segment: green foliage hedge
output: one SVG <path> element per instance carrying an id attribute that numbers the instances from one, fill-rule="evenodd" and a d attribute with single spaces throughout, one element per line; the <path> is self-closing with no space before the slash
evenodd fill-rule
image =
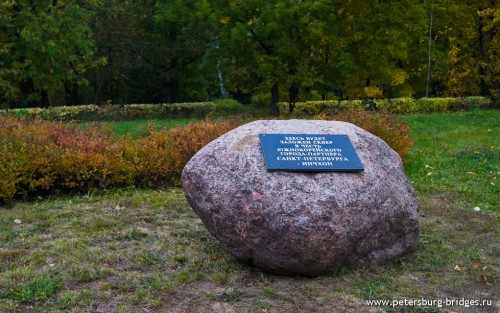
<path id="1" fill-rule="evenodd" d="M 0 116 L 11 116 L 33 120 L 72 121 L 94 121 L 148 119 L 183 118 L 202 118 L 215 115 L 235 114 L 240 112 L 242 108 L 240 103 L 231 99 L 225 99 L 212 102 L 181 103 L 169 104 L 140 104 L 118 105 L 105 105 L 101 106 L 93 105 L 66 106 L 43 108 L 28 108 L 4 110 L 0 110 Z M 442 112 L 449 111 L 470 110 L 488 107 L 492 105 L 492 101 L 486 97 L 473 96 L 462 98 L 423 98 L 416 100 L 412 98 L 378 99 L 368 101 L 358 100 L 330 100 L 297 102 L 292 113 L 290 111 L 290 104 L 286 102 L 279 102 L 280 114 L 284 116 L 299 117 L 304 117 L 324 114 L 331 115 L 347 110 L 366 110 L 375 109 L 383 112 L 401 114 Z"/>
<path id="2" fill-rule="evenodd" d="M 340 101 L 336 100 L 322 100 L 320 101 L 316 101 L 298 102 L 296 103 L 292 114 L 295 116 L 312 116 L 321 114 L 325 114 L 329 115 L 338 113 L 345 110 L 357 110 L 363 108 L 363 100 L 344 100 Z M 280 114 L 286 115 L 290 115 L 290 107 L 289 103 L 285 102 L 280 102 L 279 104 Z"/>
<path id="3" fill-rule="evenodd" d="M 226 114 L 231 114 L 238 113 L 241 111 L 242 107 L 241 103 L 233 99 L 222 99 L 214 101 L 215 111 L 215 113 Z"/>
<path id="4" fill-rule="evenodd" d="M 39 108 L 31 108 L 4 110 L 0 110 L 0 115 L 6 115 L 38 120 L 69 121 L 90 121 L 113 120 L 149 119 L 172 118 L 203 118 L 215 111 L 216 107 L 214 103 L 210 102 L 197 102 L 194 103 L 155 104 L 105 105 L 101 106 L 93 105 L 67 106 L 51 107 L 45 109 Z"/>
<path id="5" fill-rule="evenodd" d="M 356 100 L 331 100 L 319 101 L 297 102 L 292 113 L 290 110 L 290 104 L 286 102 L 279 103 L 280 113 L 285 116 L 289 115 L 298 117 L 319 115 L 324 114 L 328 115 L 337 113 L 346 110 L 368 110 L 373 109 L 384 112 L 398 114 L 424 113 L 454 111 L 465 110 L 470 110 L 488 107 L 492 105 L 492 101 L 488 98 L 475 96 L 460 98 L 421 98 L 417 100 L 412 98 L 376 99 L 368 101 Z"/>

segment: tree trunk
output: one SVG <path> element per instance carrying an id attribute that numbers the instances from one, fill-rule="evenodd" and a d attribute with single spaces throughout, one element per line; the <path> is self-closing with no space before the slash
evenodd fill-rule
<path id="1" fill-rule="evenodd" d="M 484 58 L 484 42 L 483 21 L 483 17 L 479 17 L 478 25 L 478 29 L 479 51 L 479 64 L 480 86 L 480 95 L 483 96 L 487 96 L 487 88 L 485 79 L 486 73 L 486 69 L 482 64 L 482 62 Z"/>
<path id="2" fill-rule="evenodd" d="M 167 84 L 168 88 L 167 102 L 170 103 L 177 103 L 179 100 L 179 83 L 177 79 L 173 78 L 174 79 L 170 79 Z"/>
<path id="3" fill-rule="evenodd" d="M 289 98 L 290 100 L 289 105 L 290 113 L 294 111 L 297 98 L 299 92 L 299 88 L 294 84 L 292 84 L 289 89 Z"/>
<path id="4" fill-rule="evenodd" d="M 271 91 L 272 100 L 271 107 L 271 114 L 274 115 L 279 115 L 279 108 L 278 104 L 279 100 L 279 93 L 278 84 L 277 82 L 272 86 Z"/>
<path id="5" fill-rule="evenodd" d="M 223 78 L 221 67 L 220 59 L 218 57 L 217 62 L 217 72 L 219 81 L 219 85 L 221 97 L 222 99 L 226 99 L 228 98 Z"/>
<path id="6" fill-rule="evenodd" d="M 19 86 L 21 94 L 21 106 L 24 107 L 37 107 L 38 105 L 38 101 L 33 99 L 33 95 L 35 92 L 35 88 L 34 84 L 33 79 L 29 78 L 27 78 L 20 83 Z"/>
<path id="7" fill-rule="evenodd" d="M 44 108 L 48 108 L 50 104 L 49 101 L 48 92 L 45 90 L 41 91 L 40 93 L 41 107 Z"/>
<path id="8" fill-rule="evenodd" d="M 322 85 L 324 86 L 324 91 L 322 93 L 322 100 L 327 100 L 328 92 L 328 87 L 326 85 Z M 329 53 L 329 49 L 325 49 L 325 65 L 328 65 L 329 63 L 329 58 L 330 60 Z"/>
<path id="9" fill-rule="evenodd" d="M 71 106 L 78 105 L 78 86 L 76 82 L 67 80 L 64 84 L 65 94 L 65 103 L 67 106 Z"/>

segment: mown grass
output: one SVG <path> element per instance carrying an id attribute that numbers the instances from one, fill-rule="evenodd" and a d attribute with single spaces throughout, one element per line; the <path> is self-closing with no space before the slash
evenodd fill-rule
<path id="1" fill-rule="evenodd" d="M 130 135 L 134 137 L 137 137 L 146 133 L 148 125 L 150 125 L 156 128 L 163 128 L 168 129 L 173 128 L 179 126 L 184 126 L 197 120 L 193 119 L 184 119 L 178 118 L 180 119 L 159 120 L 161 119 L 153 120 L 146 120 L 142 119 L 136 120 L 114 121 L 84 123 L 80 124 L 83 128 L 90 124 L 93 125 L 100 125 L 111 130 L 114 135 L 119 136 Z"/>
<path id="2" fill-rule="evenodd" d="M 498 209 L 493 200 L 499 195 L 488 170 L 496 165 L 477 157 L 476 151 L 464 158 L 460 153 L 466 147 L 489 147 L 489 151 L 498 148 L 499 112 L 480 112 L 413 116 L 406 119 L 413 125 L 413 134 L 416 144 L 411 153 L 408 173 L 415 186 L 420 205 L 421 231 L 418 251 L 394 263 L 367 269 L 350 270 L 344 269 L 318 278 L 282 277 L 267 274 L 258 269 L 238 263 L 206 230 L 198 218 L 188 206 L 181 189 L 161 190 L 126 189 L 66 198 L 44 199 L 34 202 L 17 202 L 0 209 L 0 312 L 448 312 L 498 312 L 500 242 Z M 400 299 L 404 298 L 492 300 L 492 307 L 396 307 L 386 306 L 370 307 L 363 304 L 363 299 Z M 467 192 L 469 184 L 483 191 Z M 481 211 L 473 211 L 473 206 L 481 206 Z M 476 175 L 466 173 L 475 169 Z"/>
<path id="3" fill-rule="evenodd" d="M 406 170 L 414 186 L 420 193 L 428 195 L 446 193 L 457 194 L 471 209 L 475 207 L 500 213 L 499 199 L 500 185 L 500 111 L 475 111 L 444 114 L 416 115 L 405 118 L 412 127 L 411 134 L 415 141 Z"/>

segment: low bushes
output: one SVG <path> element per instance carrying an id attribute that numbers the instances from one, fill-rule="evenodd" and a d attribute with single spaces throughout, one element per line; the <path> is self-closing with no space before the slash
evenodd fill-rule
<path id="1" fill-rule="evenodd" d="M 146 135 L 135 141 L 131 141 L 129 137 L 127 141 L 123 146 L 123 154 L 124 158 L 134 165 L 135 181 L 137 185 L 147 187 L 156 187 L 168 185 L 179 185 L 181 173 L 183 168 L 191 158 L 195 154 L 204 146 L 228 131 L 239 125 L 239 121 L 225 121 L 216 123 L 208 121 L 187 125 L 186 126 L 173 128 L 168 130 L 149 127 Z"/>
<path id="2" fill-rule="evenodd" d="M 291 107 L 289 103 L 285 102 L 280 102 L 279 104 L 280 114 L 285 116 L 289 115 L 297 117 L 309 116 L 313 116 L 321 114 L 335 114 L 345 110 L 360 110 L 365 108 L 364 104 L 362 100 L 323 100 L 319 101 L 296 102 L 292 113 L 291 111 Z"/>
<path id="3" fill-rule="evenodd" d="M 288 102 L 279 102 L 280 114 L 285 116 L 300 117 L 312 116 L 320 114 L 334 114 L 346 110 L 375 110 L 395 114 L 427 113 L 478 109 L 482 108 L 486 108 L 492 105 L 491 100 L 484 97 L 472 96 L 474 97 L 456 98 L 421 98 L 417 100 L 412 98 L 379 99 L 369 100 L 344 100 L 340 101 L 334 100 L 319 101 L 297 102 L 292 113 Z"/>
<path id="4" fill-rule="evenodd" d="M 74 123 L 65 124 L 52 121 L 28 120 L 7 116 L 0 117 L 0 202 L 6 202 L 13 198 L 62 192 L 69 193 L 123 186 L 154 187 L 179 185 L 182 169 L 192 156 L 206 144 L 242 123 L 242 120 L 226 120 L 219 122 L 206 121 L 166 130 L 149 126 L 146 133 L 138 138 L 127 136 L 117 138 L 111 135 L 111 130 L 92 125 L 80 130 Z M 412 143 L 409 137 L 409 127 L 392 115 L 348 110 L 334 116 L 335 120 L 349 121 L 373 133 L 383 139 L 404 158 L 407 154 Z"/>
<path id="5" fill-rule="evenodd" d="M 93 105 L 65 106 L 55 107 L 50 107 L 45 109 L 39 108 L 30 108 L 6 110 L 0 110 L 0 115 L 20 117 L 28 119 L 64 121 L 90 121 L 113 120 L 147 119 L 166 118 L 203 118 L 215 111 L 215 104 L 211 102 L 198 102 L 196 103 L 153 104 L 106 105 L 101 106 Z"/>
<path id="6" fill-rule="evenodd" d="M 90 190 L 133 185 L 145 187 L 179 184 L 182 167 L 204 145 L 236 126 L 239 122 L 220 122 L 216 124 L 208 121 L 168 130 L 149 128 L 147 135 L 136 139 L 129 137 L 113 138 L 108 130 L 90 126 L 84 130 L 79 129 L 73 124 L 45 121 L 29 121 L 5 116 L 0 118 L 0 202 L 4 202 L 15 197 L 58 192 L 78 192 Z"/>
<path id="7" fill-rule="evenodd" d="M 236 114 L 241 112 L 243 107 L 242 104 L 237 101 L 233 99 L 221 99 L 214 101 L 214 103 L 215 108 L 214 113 L 222 115 L 227 114 Z"/>
<path id="8" fill-rule="evenodd" d="M 58 191 L 87 190 L 91 188 L 105 188 L 109 186 L 125 186 L 133 183 L 134 176 L 130 162 L 122 157 L 122 147 L 124 142 L 112 140 L 106 131 L 95 128 L 89 128 L 84 131 L 79 130 L 73 125 L 65 125 L 56 122 L 36 121 L 28 122 L 10 117 L 0 117 L 0 172 L 0 200 L 6 200 L 15 196 L 35 194 Z"/>
<path id="9" fill-rule="evenodd" d="M 400 118 L 390 114 L 359 111 L 346 110 L 332 117 L 332 119 L 352 123 L 360 127 L 384 140 L 390 147 L 398 153 L 404 162 L 406 162 L 409 151 L 414 143 L 410 136 L 410 127 Z"/>
<path id="10" fill-rule="evenodd" d="M 410 98 L 397 98 L 393 99 L 379 99 L 373 100 L 374 106 L 376 110 L 390 113 L 399 114 L 403 114 L 416 113 L 418 110 L 417 100 Z"/>
<path id="11" fill-rule="evenodd" d="M 0 116 L 11 116 L 33 120 L 72 121 L 93 121 L 147 119 L 185 118 L 202 118 L 242 113 L 244 109 L 240 103 L 231 99 L 224 99 L 210 102 L 163 104 L 101 105 L 90 105 L 51 107 L 45 109 L 39 108 L 31 108 L 0 110 Z M 298 117 L 308 117 L 323 114 L 335 114 L 345 110 L 374 110 L 398 114 L 425 113 L 466 110 L 470 110 L 489 107 L 493 104 L 489 98 L 473 96 L 462 98 L 423 98 L 416 100 L 412 98 L 381 99 L 367 100 L 331 100 L 296 102 L 292 111 L 290 104 L 286 102 L 279 102 L 279 107 L 281 116 Z"/>

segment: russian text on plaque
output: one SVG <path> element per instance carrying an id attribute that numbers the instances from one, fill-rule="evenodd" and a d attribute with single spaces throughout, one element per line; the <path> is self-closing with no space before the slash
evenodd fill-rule
<path id="1" fill-rule="evenodd" d="M 259 134 L 259 137 L 264 155 L 267 169 L 271 171 L 332 171 L 353 172 L 364 171 L 363 166 L 348 136 L 344 135 L 304 134 Z"/>

